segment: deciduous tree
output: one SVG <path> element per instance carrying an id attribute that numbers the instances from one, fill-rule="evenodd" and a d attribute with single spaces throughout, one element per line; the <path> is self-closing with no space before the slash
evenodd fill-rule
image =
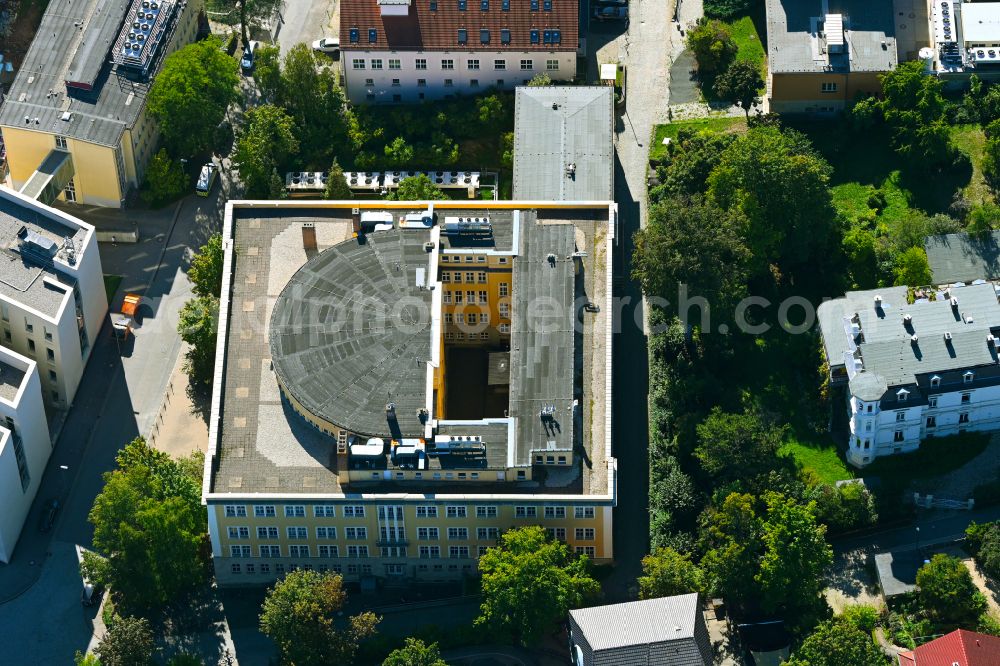
<path id="1" fill-rule="evenodd" d="M 102 666 L 147 666 L 152 663 L 154 644 L 152 631 L 148 619 L 116 615 L 94 651 Z"/>
<path id="2" fill-rule="evenodd" d="M 185 370 L 193 384 L 210 384 L 214 372 L 215 352 L 219 310 L 219 299 L 213 296 L 203 296 L 186 301 L 179 314 L 178 331 L 183 341 L 190 346 L 186 358 Z"/>
<path id="3" fill-rule="evenodd" d="M 190 44 L 167 56 L 149 91 L 147 105 L 149 113 L 157 120 L 166 146 L 174 157 L 186 157 L 208 151 L 212 146 L 215 127 L 223 121 L 228 106 L 237 100 L 238 73 L 236 61 L 221 50 L 217 39 L 207 39 Z"/>
<path id="4" fill-rule="evenodd" d="M 689 555 L 682 554 L 671 548 L 658 548 L 654 553 L 644 557 L 642 561 L 643 576 L 639 577 L 640 598 L 647 599 L 704 591 L 704 578 L 701 569 L 691 560 Z"/>
<path id="5" fill-rule="evenodd" d="M 724 412 L 716 407 L 697 428 L 698 443 L 695 454 L 702 467 L 716 482 L 721 484 L 740 479 L 751 480 L 775 468 L 777 455 L 785 434 L 785 429 L 767 422 L 759 413 L 750 410 L 737 414 Z"/>
<path id="6" fill-rule="evenodd" d="M 335 625 L 335 617 L 346 602 L 347 594 L 343 589 L 342 578 L 337 574 L 298 569 L 290 573 L 267 592 L 260 617 L 260 630 L 277 644 L 283 663 L 296 666 L 325 666 L 329 664 L 350 664 L 353 658 L 359 641 L 374 634 L 379 619 L 374 613 L 366 612 L 350 617 L 344 630 Z"/>
<path id="7" fill-rule="evenodd" d="M 419 174 L 419 175 L 407 177 L 400 181 L 398 188 L 386 198 L 403 201 L 447 200 L 448 198 L 441 188 L 437 187 L 429 177 L 425 174 Z"/>
<path id="8" fill-rule="evenodd" d="M 764 86 L 764 81 L 758 64 L 754 62 L 745 60 L 738 60 L 731 63 L 716 79 L 714 83 L 716 95 L 723 99 L 741 107 L 745 111 L 745 115 L 749 120 L 749 112 L 759 101 L 759 95 Z"/>
<path id="9" fill-rule="evenodd" d="M 246 114 L 245 123 L 237 138 L 234 151 L 233 161 L 238 165 L 240 176 L 245 186 L 247 195 L 253 198 L 266 198 L 270 193 L 270 180 L 275 169 L 284 165 L 289 156 L 298 149 L 298 140 L 295 135 L 293 119 L 282 108 L 272 105 L 263 105 L 250 109 Z"/>
<path id="10" fill-rule="evenodd" d="M 829 620 L 820 624 L 806 637 L 801 646 L 793 652 L 791 659 L 783 663 L 786 666 L 887 666 L 890 662 L 879 646 L 875 644 L 871 634 L 860 630 L 851 624 L 841 620 Z"/>
<path id="11" fill-rule="evenodd" d="M 407 638 L 404 647 L 395 650 L 383 661 L 382 666 L 447 666 L 446 662 L 442 659 L 436 643 L 426 645 L 423 641 L 413 638 Z"/>
<path id="12" fill-rule="evenodd" d="M 703 20 L 693 29 L 689 31 L 686 40 L 687 48 L 691 50 L 697 60 L 699 72 L 703 74 L 712 74 L 723 71 L 736 55 L 738 49 L 727 27 L 719 20 Z"/>
<path id="13" fill-rule="evenodd" d="M 210 296 L 220 297 L 224 259 L 221 234 L 216 233 L 212 235 L 193 257 L 188 270 L 188 277 L 192 285 L 193 292 L 199 297 Z"/>
<path id="14" fill-rule="evenodd" d="M 717 509 L 710 509 L 703 518 L 701 532 L 703 547 L 707 549 L 701 563 L 706 575 L 708 590 L 713 594 L 724 594 L 730 603 L 739 608 L 744 608 L 757 600 L 759 587 L 755 579 L 758 569 L 761 523 L 754 508 L 754 497 L 748 494 L 730 493 Z"/>
<path id="15" fill-rule="evenodd" d="M 974 625 L 986 609 L 986 599 L 977 589 L 967 568 L 958 558 L 939 553 L 935 555 L 918 570 L 916 580 L 918 596 L 924 611 L 939 622 L 951 625 Z"/>
<path id="16" fill-rule="evenodd" d="M 160 149 L 152 158 L 147 168 L 141 192 L 143 199 L 154 208 L 160 207 L 182 196 L 189 183 L 189 179 L 182 166 L 178 161 L 172 159 L 165 149 Z"/>
<path id="17" fill-rule="evenodd" d="M 928 259 L 925 250 L 920 247 L 912 247 L 899 254 L 896 258 L 894 272 L 896 285 L 921 286 L 930 284 L 933 279 Z"/>
<path id="18" fill-rule="evenodd" d="M 565 618 L 569 609 L 581 606 L 585 601 L 596 597 L 600 590 L 599 584 L 589 575 L 587 557 L 573 557 L 565 543 L 547 538 L 542 527 L 532 526 L 507 531 L 502 535 L 498 546 L 489 549 L 479 558 L 479 569 L 482 576 L 482 601 L 480 615 L 476 621 L 476 626 L 486 626 L 508 632 L 517 644 L 535 644 L 551 626 Z"/>

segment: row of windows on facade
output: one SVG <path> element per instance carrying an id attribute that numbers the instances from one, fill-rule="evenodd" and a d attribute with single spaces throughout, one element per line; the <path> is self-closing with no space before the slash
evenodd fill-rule
<path id="1" fill-rule="evenodd" d="M 287 545 L 288 557 L 299 558 L 307 558 L 315 556 L 319 558 L 341 558 L 339 545 L 319 545 L 314 552 L 309 545 Z M 406 546 L 380 547 L 379 556 L 384 559 L 403 558 L 409 557 L 409 550 Z M 440 559 L 442 554 L 442 546 L 432 545 L 420 545 L 417 550 L 419 559 Z M 368 545 L 352 546 L 345 548 L 346 557 L 352 559 L 368 559 L 370 555 Z M 257 550 L 260 558 L 282 558 L 282 548 L 277 545 L 260 545 Z M 231 545 L 229 555 L 233 558 L 253 558 L 253 548 L 248 545 Z M 448 546 L 448 557 L 452 559 L 469 559 L 471 551 L 469 546 L 464 545 L 460 546 Z M 576 546 L 577 553 L 585 553 L 592 556 L 597 548 L 593 546 Z M 478 557 L 482 557 L 490 546 L 480 545 L 476 551 Z"/>
<path id="2" fill-rule="evenodd" d="M 476 304 L 477 300 L 477 292 L 470 290 L 464 292 L 460 290 L 445 290 L 442 295 L 443 304 Z M 478 291 L 478 303 L 483 304 L 488 304 L 488 295 L 486 291 Z M 501 282 L 500 289 L 500 298 L 508 298 L 508 293 L 507 285 Z M 499 304 L 500 309 L 509 308 L 509 303 L 503 302 Z M 500 315 L 506 317 L 507 315 Z"/>
<path id="3" fill-rule="evenodd" d="M 529 36 L 530 44 L 561 44 L 561 29 L 553 29 L 529 29 Z M 468 28 L 456 28 L 456 40 L 458 45 L 466 45 L 468 41 Z M 350 28 L 349 33 L 349 43 L 358 45 L 361 41 L 361 28 Z M 491 44 L 491 29 L 481 28 L 479 32 L 479 40 L 482 45 Z M 510 28 L 501 28 L 500 33 L 500 44 L 511 44 L 512 34 Z M 378 29 L 372 28 L 367 31 L 369 44 L 376 44 L 378 40 Z"/>
<path id="4" fill-rule="evenodd" d="M 893 439 L 893 443 L 900 443 L 906 441 L 905 431 L 901 429 L 894 430 Z M 971 422 L 971 417 L 969 412 L 960 412 L 958 420 L 958 426 L 967 425 Z M 928 416 L 925 420 L 925 429 L 934 429 L 937 427 L 936 416 Z M 865 439 L 862 441 L 859 437 L 855 444 L 857 448 L 870 449 L 871 439 Z M 867 427 L 866 431 L 871 431 L 871 427 Z M 897 416 L 897 421 L 903 420 Z"/>
<path id="5" fill-rule="evenodd" d="M 463 261 L 470 264 L 474 262 L 479 263 L 486 263 L 486 255 L 457 255 L 441 254 L 440 259 L 441 263 L 462 263 Z M 505 265 L 509 262 L 507 257 L 498 257 L 498 263 L 501 265 Z"/>
<path id="6" fill-rule="evenodd" d="M 468 271 L 464 273 L 464 282 L 469 284 L 478 283 L 486 283 L 488 280 L 488 275 L 486 271 Z M 463 283 L 463 273 L 459 271 L 452 272 L 450 271 L 441 271 L 441 281 L 444 283 L 454 282 L 455 283 Z M 507 283 L 500 283 L 505 285 Z"/>
<path id="7" fill-rule="evenodd" d="M 401 526 L 384 526 L 379 528 L 380 542 L 400 542 L 406 540 L 406 528 Z M 441 529 L 437 527 L 417 527 L 416 531 L 417 541 L 438 541 L 441 537 Z M 472 533 L 468 527 L 448 527 L 445 532 L 449 541 L 468 541 Z M 249 540 L 251 533 L 250 526 L 228 526 L 227 533 L 230 540 Z M 495 541 L 499 537 L 500 527 L 477 527 L 475 531 L 476 540 L 486 540 Z M 368 536 L 367 527 L 347 527 L 342 530 L 346 540 L 367 540 Z M 277 526 L 257 526 L 256 531 L 257 539 L 274 540 L 279 538 L 280 532 Z M 314 527 L 316 541 L 337 540 L 337 527 Z M 285 528 L 289 540 L 305 540 L 309 538 L 308 527 L 290 526 Z M 595 539 L 595 528 L 575 528 L 575 540 L 580 541 L 591 541 Z M 565 540 L 565 528 L 548 528 L 553 538 Z"/>
<path id="8" fill-rule="evenodd" d="M 363 58 L 353 58 L 352 63 L 352 70 L 363 70 L 367 67 L 377 71 L 383 69 L 383 58 L 373 58 L 368 61 Z M 442 59 L 440 65 L 441 70 L 452 71 L 456 68 L 454 59 Z M 529 71 L 534 69 L 534 59 L 520 59 L 520 70 Z M 546 69 L 550 71 L 557 71 L 560 67 L 559 59 L 546 59 Z M 498 71 L 503 71 L 507 69 L 507 60 L 495 58 L 493 68 Z M 477 71 L 481 68 L 479 59 L 471 59 L 466 62 L 468 70 Z M 419 58 L 415 61 L 415 70 L 428 70 L 427 59 Z M 388 70 L 401 70 L 401 62 L 397 59 L 388 59 Z M 392 85 L 397 86 L 401 85 L 400 79 L 392 79 Z M 421 85 L 426 85 L 426 79 L 417 79 L 425 82 Z"/>
<path id="9" fill-rule="evenodd" d="M 895 395 L 898 402 L 907 402 L 911 391 L 904 388 L 900 388 Z M 939 375 L 934 375 L 929 380 L 929 384 L 931 388 L 940 388 L 943 379 Z M 972 371 L 966 371 L 962 376 L 963 384 L 971 384 L 975 379 L 975 373 Z M 928 396 L 928 408 L 937 408 L 938 396 Z M 962 395 L 962 403 L 968 403 L 970 398 L 971 392 L 964 392 Z M 870 414 L 873 410 L 873 403 L 862 404 L 866 407 L 866 411 Z"/>
<path id="10" fill-rule="evenodd" d="M 468 518 L 468 506 L 456 505 L 445 506 L 442 513 L 437 505 L 423 505 L 414 507 L 416 518 L 437 518 L 442 514 L 449 518 Z M 379 520 L 404 520 L 404 506 L 377 506 L 377 513 Z M 367 506 L 363 505 L 340 505 L 341 515 L 345 518 L 365 518 Z M 312 517 L 334 518 L 337 514 L 337 505 L 313 505 Z M 480 505 L 474 507 L 476 518 L 498 518 L 498 505 Z M 568 506 L 543 506 L 543 517 L 548 518 L 565 518 L 568 514 Z M 276 505 L 253 505 L 253 517 L 277 517 Z M 515 507 L 515 518 L 538 518 L 538 506 L 527 505 Z M 284 517 L 301 518 L 306 517 L 307 505 L 284 505 Z M 593 519 L 596 515 L 594 506 L 573 506 L 573 515 L 575 519 Z M 224 505 L 225 517 L 248 517 L 247 505 Z"/>

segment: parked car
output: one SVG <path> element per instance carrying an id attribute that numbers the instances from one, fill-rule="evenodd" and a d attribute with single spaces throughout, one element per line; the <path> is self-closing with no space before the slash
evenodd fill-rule
<path id="1" fill-rule="evenodd" d="M 594 8 L 593 17 L 598 20 L 627 20 L 628 16 L 628 11 L 627 6 L 599 6 Z"/>
<path id="2" fill-rule="evenodd" d="M 44 532 L 48 532 L 52 527 L 55 521 L 56 516 L 61 505 L 57 498 L 52 498 L 47 501 L 43 507 L 39 522 L 39 531 Z"/>
<path id="3" fill-rule="evenodd" d="M 256 51 L 259 47 L 259 41 L 252 40 L 244 49 L 242 58 L 240 64 L 242 71 L 246 74 L 252 73 L 254 65 Z"/>
<path id="4" fill-rule="evenodd" d="M 210 162 L 204 165 L 201 169 L 196 185 L 196 193 L 200 196 L 207 197 L 211 190 L 217 177 L 217 168 L 215 164 Z"/>
<path id="5" fill-rule="evenodd" d="M 326 37 L 312 42 L 312 46 L 313 50 L 333 55 L 335 56 L 339 54 L 339 37 Z"/>

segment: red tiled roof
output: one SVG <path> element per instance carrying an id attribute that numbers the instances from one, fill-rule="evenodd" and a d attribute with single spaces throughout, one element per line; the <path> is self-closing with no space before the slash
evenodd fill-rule
<path id="1" fill-rule="evenodd" d="M 958 630 L 920 646 L 912 651 L 904 652 L 899 655 L 900 666 L 1000 666 L 1000 638 L 984 634 L 962 630 Z"/>
<path id="2" fill-rule="evenodd" d="M 576 50 L 578 40 L 579 0 L 509 0 L 509 11 L 503 11 L 504 0 L 488 0 L 488 10 L 482 10 L 484 0 L 465 0 L 466 10 L 459 9 L 460 0 L 410 0 L 407 16 L 382 16 L 378 0 L 342 0 L 340 11 L 340 41 L 342 49 L 379 50 L 523 51 L 559 51 Z M 545 43 L 545 31 L 559 31 L 559 44 Z M 458 42 L 458 29 L 467 30 L 467 42 L 463 45 Z M 501 30 L 510 30 L 510 44 L 502 44 Z M 484 29 L 489 31 L 489 44 L 482 44 L 480 32 Z M 538 30 L 538 43 L 531 43 L 531 30 Z M 376 41 L 369 42 L 370 29 L 376 30 Z M 357 31 L 357 42 L 351 42 L 352 29 Z M 532 11 L 532 2 L 537 2 L 537 11 Z M 430 10 L 433 2 L 437 10 Z"/>

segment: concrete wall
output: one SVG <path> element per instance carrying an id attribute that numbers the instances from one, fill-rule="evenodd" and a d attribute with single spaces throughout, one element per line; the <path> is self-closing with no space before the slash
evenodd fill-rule
<path id="1" fill-rule="evenodd" d="M 14 401 L 0 399 L 0 505 L 4 508 L 0 514 L 0 562 L 8 562 L 36 494 L 52 449 L 42 398 L 38 371 L 34 362 L 2 348 L 0 352 L 0 360 L 26 371 L 18 396 Z M 21 441 L 27 465 L 29 482 L 26 488 L 22 483 L 15 455 L 14 436 L 15 431 Z"/>
<path id="2" fill-rule="evenodd" d="M 574 78 L 576 71 L 576 51 L 537 51 L 533 52 L 469 51 L 433 52 L 411 51 L 369 51 L 358 49 L 342 50 L 341 60 L 344 71 L 344 85 L 348 99 L 354 104 L 406 102 L 440 99 L 454 95 L 479 93 L 495 86 L 510 90 L 526 82 L 539 73 L 546 73 L 554 80 L 565 81 Z M 527 69 L 521 70 L 521 60 L 530 60 L 533 65 Z M 453 69 L 441 69 L 444 60 L 453 61 Z M 504 60 L 505 69 L 499 70 L 495 68 L 495 60 Z M 426 60 L 426 69 L 417 69 L 417 59 Z M 389 69 L 391 60 L 399 60 L 399 69 Z M 373 60 L 381 63 L 381 69 L 373 69 Z M 549 60 L 555 61 L 555 69 L 548 69 Z M 363 62 L 363 69 L 356 68 L 355 61 Z M 478 69 L 470 69 L 470 60 L 473 66 L 478 60 Z M 393 79 L 399 80 L 399 86 L 393 85 Z M 427 82 L 422 86 L 418 85 L 421 79 Z M 366 85 L 371 78 L 373 86 Z"/>

